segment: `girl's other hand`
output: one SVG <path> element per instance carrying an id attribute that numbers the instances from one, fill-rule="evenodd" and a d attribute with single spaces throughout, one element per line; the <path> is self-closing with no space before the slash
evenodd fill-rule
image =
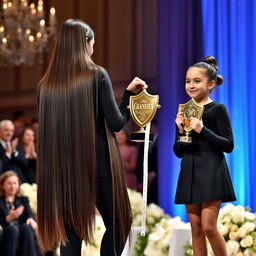
<path id="1" fill-rule="evenodd" d="M 198 118 L 191 117 L 190 120 L 190 127 L 194 130 L 196 131 L 194 132 L 200 133 L 204 125 L 203 124 L 202 120 L 196 119 Z"/>
<path id="2" fill-rule="evenodd" d="M 184 119 L 183 112 L 179 112 L 176 116 L 176 119 L 175 120 L 177 127 L 178 125 L 179 133 L 183 134 L 185 133 L 184 128 L 185 121 Z"/>
<path id="3" fill-rule="evenodd" d="M 148 88 L 148 85 L 141 79 L 137 77 L 136 76 L 128 86 L 126 89 L 135 93 L 137 93 L 140 89 L 144 89 Z"/>

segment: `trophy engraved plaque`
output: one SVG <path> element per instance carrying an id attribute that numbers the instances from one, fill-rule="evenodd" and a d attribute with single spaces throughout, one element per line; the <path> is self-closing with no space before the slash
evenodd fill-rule
<path id="1" fill-rule="evenodd" d="M 145 131 L 144 127 L 146 127 L 148 123 L 152 120 L 155 115 L 157 108 L 160 108 L 160 105 L 158 104 L 159 100 L 159 96 L 157 95 L 152 95 L 148 93 L 144 88 L 143 91 L 137 95 L 131 96 L 130 95 L 130 100 L 128 108 L 130 111 L 132 117 L 135 122 L 140 128 L 140 130 L 136 132 L 131 134 L 131 140 L 133 141 L 140 142 L 144 142 L 145 138 Z M 154 140 L 153 139 L 153 135 L 151 133 L 150 135 L 150 141 Z"/>
<path id="2" fill-rule="evenodd" d="M 185 136 L 179 136 L 178 141 L 179 142 L 186 143 L 190 143 L 192 142 L 192 138 L 193 137 L 189 136 L 191 131 L 192 131 L 192 128 L 190 128 L 190 118 L 193 117 L 200 119 L 201 119 L 203 114 L 204 108 L 204 106 L 200 105 L 198 105 L 192 98 L 191 100 L 184 104 L 179 104 L 178 110 L 178 114 L 179 112 L 183 112 L 184 120 L 184 124 Z"/>

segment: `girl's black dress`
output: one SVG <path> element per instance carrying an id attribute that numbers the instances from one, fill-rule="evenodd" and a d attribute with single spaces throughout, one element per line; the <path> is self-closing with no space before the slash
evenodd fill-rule
<path id="1" fill-rule="evenodd" d="M 204 126 L 199 135 L 194 130 L 191 135 L 193 142 L 190 144 L 186 144 L 177 142 L 178 136 L 181 136 L 176 128 L 176 137 L 173 149 L 177 157 L 182 158 L 181 163 L 181 168 L 178 181 L 175 199 L 175 204 L 197 204 L 209 201 L 221 200 L 222 202 L 235 201 L 236 199 L 224 153 L 230 153 L 234 147 L 232 130 L 228 114 L 224 105 L 214 101 L 205 105 L 204 113 L 202 118 Z"/>

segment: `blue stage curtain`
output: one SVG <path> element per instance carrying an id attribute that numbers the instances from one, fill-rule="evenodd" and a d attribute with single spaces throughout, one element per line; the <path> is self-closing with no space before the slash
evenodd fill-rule
<path id="1" fill-rule="evenodd" d="M 249 206 L 256 212 L 256 195 L 255 191 L 256 185 L 256 138 L 255 134 L 256 130 L 256 84 L 255 80 L 256 68 L 256 0 L 202 0 L 202 8 L 204 39 L 204 55 L 212 55 L 216 57 L 218 61 L 220 69 L 220 73 L 224 76 L 224 83 L 221 87 L 217 89 L 213 95 L 214 99 L 225 104 L 230 114 L 233 130 L 235 142 L 235 147 L 233 153 L 227 157 L 237 198 L 238 199 L 236 203 L 245 206 Z"/>
<path id="2" fill-rule="evenodd" d="M 185 219 L 185 210 L 183 205 L 181 206 L 174 205 L 174 199 L 180 163 L 179 159 L 175 157 L 172 149 L 174 141 L 175 131 L 175 119 L 179 103 L 185 103 L 188 99 L 185 92 L 185 74 L 187 67 L 201 59 L 203 53 L 202 36 L 202 29 L 201 0 L 195 0 L 191 1 L 183 0 L 162 0 L 158 2 L 159 26 L 159 61 L 158 65 L 159 69 L 159 91 L 161 108 L 158 113 L 159 127 L 159 195 L 160 205 L 164 208 L 166 212 L 174 216 L 178 215 Z"/>

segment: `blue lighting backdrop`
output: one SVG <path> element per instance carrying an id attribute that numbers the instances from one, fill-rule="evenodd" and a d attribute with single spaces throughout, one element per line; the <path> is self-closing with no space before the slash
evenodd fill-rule
<path id="1" fill-rule="evenodd" d="M 174 121 L 178 104 L 187 101 L 184 86 L 186 68 L 198 61 L 204 56 L 212 55 L 217 58 L 221 74 L 224 78 L 224 84 L 216 89 L 212 96 L 214 100 L 225 104 L 230 115 L 235 141 L 235 149 L 230 155 L 226 155 L 228 162 L 237 198 L 237 204 L 249 206 L 256 212 L 256 193 L 252 190 L 256 190 L 256 115 L 256 87 L 254 79 L 256 72 L 256 0 L 197 0 L 193 1 L 177 0 L 161 0 L 159 4 L 159 88 L 160 100 L 162 107 L 159 113 L 159 186 L 160 205 L 173 216 L 181 216 L 183 220 L 187 220 L 184 206 L 173 205 L 179 169 L 180 160 L 174 156 L 172 149 L 175 125 Z"/>
<path id="2" fill-rule="evenodd" d="M 203 29 L 204 41 L 204 55 L 212 55 L 216 57 L 218 61 L 220 69 L 220 74 L 224 75 L 224 84 L 214 92 L 213 98 L 218 101 L 224 103 L 229 111 L 235 140 L 235 145 L 233 153 L 227 157 L 237 198 L 237 203 L 245 206 L 249 206 L 256 212 L 256 195 L 255 191 L 256 187 L 256 160 L 256 142 L 255 138 L 256 122 L 256 91 L 255 77 L 256 65 L 256 25 L 255 21 L 256 15 L 256 1 L 252 0 L 231 0 L 227 1 L 219 0 L 212 1 L 208 0 L 202 0 Z"/>

